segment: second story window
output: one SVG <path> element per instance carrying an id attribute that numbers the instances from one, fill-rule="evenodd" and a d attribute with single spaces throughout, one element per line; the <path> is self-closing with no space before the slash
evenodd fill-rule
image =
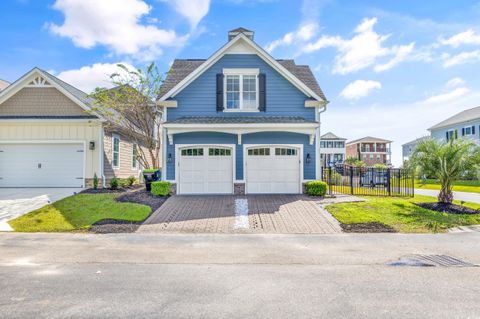
<path id="1" fill-rule="evenodd" d="M 115 135 L 113 135 L 112 138 L 112 164 L 113 168 L 119 168 L 120 164 L 120 140 L 119 136 Z"/>
<path id="2" fill-rule="evenodd" d="M 224 69 L 225 81 L 224 85 L 225 89 L 224 99 L 225 111 L 258 111 L 258 69 Z"/>

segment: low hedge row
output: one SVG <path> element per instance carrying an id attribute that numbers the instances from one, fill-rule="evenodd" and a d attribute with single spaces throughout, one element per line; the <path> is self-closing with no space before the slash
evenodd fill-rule
<path id="1" fill-rule="evenodd" d="M 328 185 L 324 182 L 315 180 L 316 181 L 309 181 L 305 184 L 306 186 L 306 193 L 311 196 L 318 196 L 322 197 L 326 195 Z"/>
<path id="2" fill-rule="evenodd" d="M 162 181 L 155 181 L 151 183 L 151 194 L 155 196 L 168 196 L 170 192 L 170 182 Z"/>

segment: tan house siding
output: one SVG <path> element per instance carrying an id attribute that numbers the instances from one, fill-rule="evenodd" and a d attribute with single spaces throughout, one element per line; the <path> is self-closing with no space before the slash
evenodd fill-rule
<path id="1" fill-rule="evenodd" d="M 0 116 L 80 116 L 91 115 L 55 88 L 49 87 L 36 88 L 26 87 L 19 91 L 0 105 Z"/>
<path id="2" fill-rule="evenodd" d="M 0 143 L 3 141 L 13 142 L 40 141 L 46 142 L 63 140 L 64 141 L 77 141 L 85 144 L 85 174 L 87 179 L 92 179 L 95 173 L 101 178 L 100 152 L 101 123 L 96 121 L 90 122 L 4 122 L 0 123 Z M 89 150 L 89 141 L 94 141 L 96 145 L 95 150 Z"/>
<path id="3" fill-rule="evenodd" d="M 105 132 L 104 139 L 104 173 L 107 180 L 114 177 L 121 178 L 126 178 L 133 175 L 133 176 L 138 177 L 140 173 L 140 167 L 139 163 L 137 169 L 132 169 L 132 163 L 133 145 L 128 138 L 120 134 L 108 132 Z M 112 135 L 116 135 L 120 137 L 119 160 L 119 167 L 114 169 L 112 165 L 113 154 L 112 141 Z M 144 151 L 147 150 L 143 147 Z"/>

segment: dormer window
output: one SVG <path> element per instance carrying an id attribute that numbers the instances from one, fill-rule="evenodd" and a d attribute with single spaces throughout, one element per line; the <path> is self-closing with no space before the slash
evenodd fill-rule
<path id="1" fill-rule="evenodd" d="M 225 90 L 224 95 L 224 106 L 225 104 L 224 112 L 232 111 L 239 112 L 237 111 L 255 112 L 259 110 L 258 87 L 258 79 L 259 69 L 223 69 L 224 79 L 224 86 Z"/>

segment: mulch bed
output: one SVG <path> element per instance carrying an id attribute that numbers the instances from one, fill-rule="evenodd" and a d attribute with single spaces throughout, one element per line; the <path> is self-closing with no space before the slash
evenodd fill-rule
<path id="1" fill-rule="evenodd" d="M 92 225 L 89 231 L 98 234 L 115 233 L 131 233 L 137 230 L 143 222 L 134 222 L 122 220 L 104 219 Z M 151 214 L 157 210 L 167 199 L 168 197 L 153 196 L 149 191 L 148 193 L 144 187 L 142 189 L 134 191 L 130 191 L 117 197 L 115 200 L 119 202 L 125 202 L 136 203 L 146 205 L 151 207 Z"/>
<path id="2" fill-rule="evenodd" d="M 104 188 L 93 189 L 93 188 L 86 189 L 80 192 L 82 194 L 99 194 L 118 193 L 123 193 L 140 189 L 144 187 L 143 185 L 137 184 L 139 185 L 134 185 L 127 187 L 120 188 L 116 189 Z"/>
<path id="3" fill-rule="evenodd" d="M 375 222 L 370 222 L 368 223 L 360 223 L 346 224 L 342 224 L 340 225 L 343 231 L 347 233 L 393 233 L 397 232 L 395 229 L 387 225 L 381 223 Z"/>
<path id="4" fill-rule="evenodd" d="M 464 206 L 453 204 L 435 202 L 433 203 L 416 203 L 416 205 L 420 206 L 420 207 L 440 212 L 442 212 L 450 214 L 480 214 L 480 210 L 477 210 L 469 208 Z"/>

